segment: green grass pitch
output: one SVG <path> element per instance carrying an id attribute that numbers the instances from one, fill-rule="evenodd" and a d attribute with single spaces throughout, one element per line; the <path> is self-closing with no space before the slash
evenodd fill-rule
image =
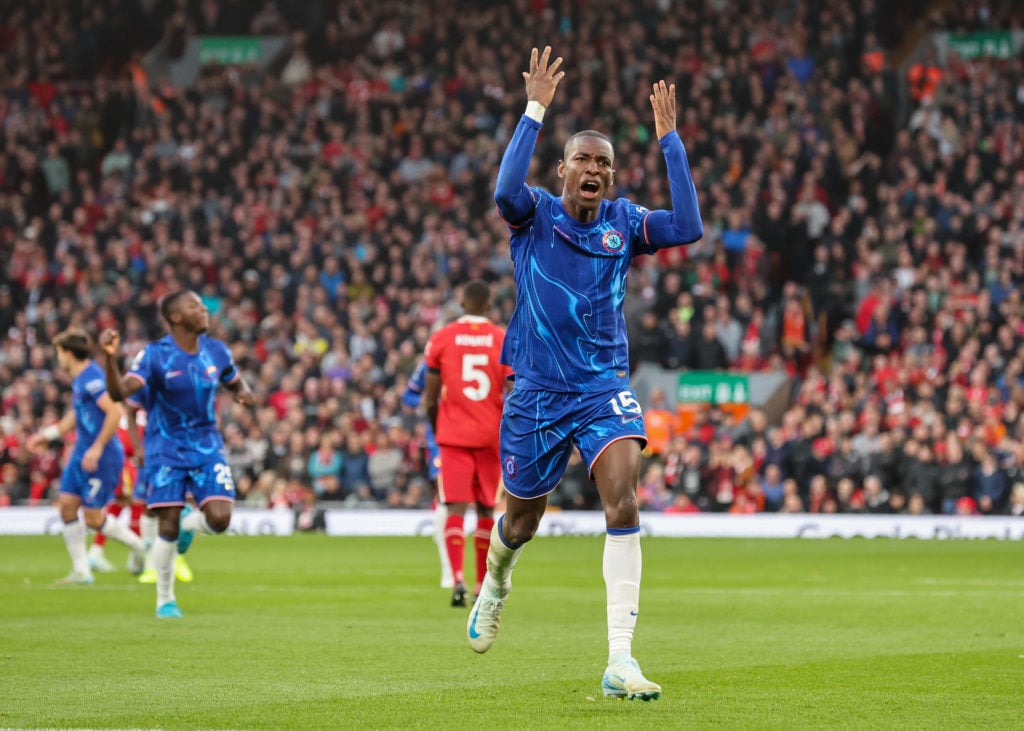
<path id="1" fill-rule="evenodd" d="M 537 538 L 522 556 L 498 640 L 488 654 L 476 656 L 464 641 L 467 610 L 451 608 L 438 580 L 436 549 L 428 538 L 347 538 L 301 535 L 289 537 L 198 537 L 189 555 L 197 580 L 177 587 L 182 621 L 156 621 L 154 587 L 137 584 L 127 573 L 99 574 L 93 587 L 56 587 L 51 582 L 69 569 L 61 537 L 0 537 L 0 728 L 323 729 L 461 728 L 510 729 L 690 728 L 859 729 L 1021 728 L 1024 720 L 1024 565 L 1020 543 L 1002 541 L 645 539 L 643 594 L 634 651 L 646 674 L 665 688 L 661 700 L 649 703 L 606 700 L 599 694 L 606 653 L 605 603 L 601 569 L 601 537 Z M 124 547 L 111 545 L 107 555 L 123 566 Z"/>

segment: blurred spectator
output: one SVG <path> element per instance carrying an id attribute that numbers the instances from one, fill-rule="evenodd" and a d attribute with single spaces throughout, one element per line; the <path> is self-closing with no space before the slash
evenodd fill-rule
<path id="1" fill-rule="evenodd" d="M 341 500 L 344 496 L 341 486 L 342 457 L 335 447 L 332 433 L 328 433 L 321 440 L 315 451 L 310 455 L 307 470 L 316 497 L 326 500 Z"/>
<path id="2" fill-rule="evenodd" d="M 980 447 L 981 456 L 974 477 L 973 497 L 979 513 L 989 515 L 998 514 L 1003 512 L 1009 493 L 1009 481 L 1004 469 L 1000 467 L 994 453 L 986 448 Z"/>

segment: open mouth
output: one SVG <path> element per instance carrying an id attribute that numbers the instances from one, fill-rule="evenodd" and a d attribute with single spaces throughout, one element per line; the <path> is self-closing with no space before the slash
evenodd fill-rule
<path id="1" fill-rule="evenodd" d="M 581 184 L 581 191 L 584 197 L 592 198 L 599 194 L 600 190 L 600 184 L 596 181 L 586 181 Z"/>

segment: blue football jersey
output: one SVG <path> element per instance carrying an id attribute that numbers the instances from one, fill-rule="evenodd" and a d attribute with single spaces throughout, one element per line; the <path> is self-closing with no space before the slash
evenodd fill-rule
<path id="1" fill-rule="evenodd" d="M 401 398 L 403 404 L 413 409 L 417 409 L 420 404 L 425 387 L 425 381 L 427 370 L 425 360 L 421 359 L 409 379 Z M 436 479 L 438 471 L 439 450 L 432 426 L 427 422 L 425 433 L 429 461 L 428 470 L 430 479 Z"/>
<path id="2" fill-rule="evenodd" d="M 75 415 L 76 438 L 74 452 L 79 455 L 85 452 L 94 442 L 102 429 L 106 414 L 97 402 L 107 391 L 104 370 L 94 361 L 89 363 L 86 367 L 72 382 L 72 405 Z M 124 455 L 122 443 L 115 438 L 108 441 L 101 457 L 104 461 L 115 458 L 123 459 Z"/>
<path id="3" fill-rule="evenodd" d="M 517 387 L 579 393 L 629 387 L 628 343 L 623 306 L 631 262 L 635 256 L 695 241 L 704 235 L 696 195 L 682 143 L 674 130 L 659 140 L 667 163 L 673 210 L 651 211 L 624 198 L 602 201 L 596 221 L 582 224 L 567 213 L 560 198 L 540 188 L 527 186 L 525 180 L 540 124 L 523 115 L 501 163 L 495 195 L 499 213 L 509 226 L 518 300 L 503 343 L 502 362 L 513 367 Z"/>
<path id="4" fill-rule="evenodd" d="M 415 409 L 419 407 L 425 387 L 426 370 L 427 371 L 425 360 L 421 358 L 407 382 L 407 386 L 403 392 L 401 399 L 404 405 L 410 408 Z"/>
<path id="5" fill-rule="evenodd" d="M 143 404 L 133 394 L 133 401 L 147 409 L 147 423 L 145 433 L 146 463 L 151 466 L 194 467 L 221 457 L 224 446 L 216 421 L 215 402 L 218 385 L 235 382 L 240 376 L 230 351 L 223 342 L 206 336 L 199 336 L 199 351 L 195 354 L 186 353 L 169 335 L 149 345 L 135 357 L 127 376 L 142 380 L 146 394 Z"/>

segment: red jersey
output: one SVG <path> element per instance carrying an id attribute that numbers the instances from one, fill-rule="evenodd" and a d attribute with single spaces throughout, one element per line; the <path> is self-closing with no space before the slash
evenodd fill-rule
<path id="1" fill-rule="evenodd" d="M 505 382 L 512 370 L 499 362 L 505 334 L 505 329 L 480 316 L 465 315 L 433 333 L 424 352 L 427 368 L 440 374 L 441 386 L 438 408 L 436 439 L 438 444 L 461 447 L 491 447 L 498 445 L 498 433 L 503 404 Z"/>
<path id="2" fill-rule="evenodd" d="M 129 431 L 127 417 L 123 412 L 120 421 L 117 435 L 122 443 L 126 457 L 130 458 L 135 456 L 134 446 Z M 146 412 L 140 409 L 136 414 L 136 427 L 140 442 L 143 436 L 146 423 Z"/>

